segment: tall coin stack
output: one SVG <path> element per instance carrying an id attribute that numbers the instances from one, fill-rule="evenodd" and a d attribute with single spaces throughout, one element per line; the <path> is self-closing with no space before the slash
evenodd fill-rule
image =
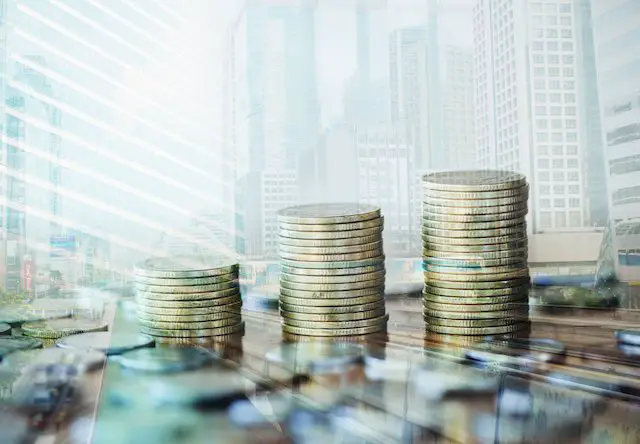
<path id="1" fill-rule="evenodd" d="M 517 332 L 527 327 L 529 278 L 527 237 L 525 217 L 527 213 L 528 187 L 525 176 L 513 172 L 512 171 L 460 171 L 429 174 L 423 177 L 424 194 L 422 220 L 423 262 L 425 285 L 423 295 L 424 316 L 427 330 L 443 334 L 472 335 L 497 335 Z"/>
<path id="2" fill-rule="evenodd" d="M 283 319 L 283 331 L 293 335 L 331 337 L 371 334 L 386 330 L 387 316 L 385 310 L 384 294 L 385 282 L 385 259 L 382 240 L 383 220 L 378 207 L 358 204 L 337 203 L 333 204 L 304 205 L 287 208 L 278 212 L 281 269 L 280 284 L 280 312 Z"/>
<path id="3" fill-rule="evenodd" d="M 215 259 L 209 260 L 187 257 L 148 259 L 135 267 L 135 281 L 137 305 L 137 317 L 141 332 L 159 338 L 198 338 L 233 334 L 244 330 L 241 315 L 242 304 L 238 278 L 239 266 L 235 261 L 224 259 Z"/>

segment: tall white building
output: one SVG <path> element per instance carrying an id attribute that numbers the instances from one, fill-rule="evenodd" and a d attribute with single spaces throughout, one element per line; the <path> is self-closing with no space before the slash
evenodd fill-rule
<path id="1" fill-rule="evenodd" d="M 626 281 L 640 281 L 640 3 L 634 0 L 592 0 L 592 9 L 601 110 L 602 126 L 610 202 L 610 215 L 614 228 L 612 243 L 619 278 Z"/>
<path id="2" fill-rule="evenodd" d="M 278 230 L 277 213 L 280 209 L 298 204 L 299 189 L 298 184 L 298 176 L 296 170 L 277 169 L 273 170 L 264 170 L 261 174 L 261 187 L 262 191 L 261 202 L 262 204 L 261 208 L 263 253 L 267 258 L 276 258 L 278 254 Z"/>
<path id="3" fill-rule="evenodd" d="M 583 99 L 580 86 L 586 80 L 577 75 L 580 67 L 577 56 L 578 32 L 582 25 L 575 7 L 580 0 L 516 0 L 496 1 L 478 0 L 474 11 L 476 132 L 480 167 L 516 170 L 526 174 L 531 185 L 530 196 L 531 219 L 528 228 L 538 231 L 584 227 L 590 224 L 589 217 L 587 163 L 589 158 L 586 154 L 583 141 L 583 126 L 588 123 L 581 118 L 578 111 Z"/>

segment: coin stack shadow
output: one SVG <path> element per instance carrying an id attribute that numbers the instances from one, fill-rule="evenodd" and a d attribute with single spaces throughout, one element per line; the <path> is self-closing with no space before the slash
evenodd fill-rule
<path id="1" fill-rule="evenodd" d="M 435 333 L 465 335 L 503 335 L 525 330 L 528 325 L 528 299 L 529 281 L 527 232 L 525 220 L 529 188 L 523 175 L 506 171 L 464 171 L 433 173 L 423 176 L 423 206 L 422 219 L 423 265 L 425 284 L 423 295 L 424 318 L 427 330 Z"/>
<path id="2" fill-rule="evenodd" d="M 239 265 L 235 261 L 217 260 L 208 261 L 186 257 L 184 258 L 153 258 L 135 266 L 135 283 L 137 307 L 137 321 L 141 332 L 152 336 L 161 342 L 165 339 L 176 339 L 193 340 L 200 338 L 229 335 L 241 332 L 244 326 L 241 316 L 242 301 L 239 286 Z"/>
<path id="3" fill-rule="evenodd" d="M 283 319 L 283 330 L 284 334 L 319 337 L 337 337 L 366 335 L 385 331 L 388 317 L 385 311 L 384 293 L 385 283 L 385 260 L 382 238 L 384 221 L 379 208 L 371 205 L 337 203 L 332 204 L 304 205 L 286 208 L 278 212 L 281 271 L 280 280 L 280 312 Z"/>

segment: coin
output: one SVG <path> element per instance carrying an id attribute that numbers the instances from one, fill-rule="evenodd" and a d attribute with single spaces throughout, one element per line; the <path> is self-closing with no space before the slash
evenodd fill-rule
<path id="1" fill-rule="evenodd" d="M 426 227 L 422 227 L 422 236 L 433 236 L 437 238 L 491 238 L 512 235 L 522 235 L 522 233 L 526 233 L 526 224 L 524 223 L 520 225 L 513 225 L 508 227 L 479 230 L 462 230 L 438 229 Z M 439 242 L 436 239 L 435 242 Z"/>
<path id="2" fill-rule="evenodd" d="M 137 319 L 140 321 L 151 321 L 167 323 L 175 323 L 177 324 L 195 322 L 206 322 L 227 319 L 233 316 L 240 316 L 241 312 L 240 309 L 230 310 L 231 309 L 226 309 L 222 308 L 218 312 L 207 314 L 188 314 L 174 315 L 152 314 L 141 312 L 137 312 Z"/>
<path id="3" fill-rule="evenodd" d="M 147 328 L 171 330 L 191 330 L 214 329 L 238 324 L 241 322 L 242 318 L 240 314 L 231 314 L 227 317 L 222 319 L 212 321 L 192 322 L 174 322 L 152 321 L 140 319 L 137 320 L 138 324 Z"/>
<path id="4" fill-rule="evenodd" d="M 434 259 L 449 260 L 476 261 L 493 260 L 508 258 L 528 258 L 528 247 L 515 249 L 494 251 L 472 252 L 457 252 L 423 249 L 422 251 L 425 261 L 430 261 Z"/>
<path id="5" fill-rule="evenodd" d="M 521 264 L 491 267 L 460 267 L 442 266 L 425 263 L 423 266 L 425 271 L 433 274 L 435 273 L 446 276 L 445 280 L 451 275 L 461 275 L 470 279 L 471 280 L 475 280 L 476 275 L 482 274 L 491 275 L 498 275 L 524 271 L 525 275 L 528 275 L 528 267 Z"/>
<path id="6" fill-rule="evenodd" d="M 291 282 L 313 284 L 326 284 L 351 283 L 374 280 L 384 279 L 385 275 L 384 269 L 374 272 L 349 275 L 312 276 L 305 275 L 291 274 L 284 272 L 280 273 L 281 280 Z"/>
<path id="7" fill-rule="evenodd" d="M 373 228 L 383 227 L 384 223 L 384 218 L 382 216 L 374 219 L 360 222 L 327 224 L 302 224 L 279 222 L 279 230 L 292 231 L 317 232 L 334 232 L 358 230 Z"/>
<path id="8" fill-rule="evenodd" d="M 445 303 L 433 301 L 425 298 L 423 301 L 423 306 L 425 310 L 436 310 L 445 312 L 468 313 L 491 312 L 498 312 L 516 310 L 521 308 L 528 309 L 528 297 L 524 298 L 520 297 L 521 298 L 511 302 L 509 301 L 501 303 L 496 302 L 478 303 L 475 300 L 470 303 L 462 302 L 449 302 Z M 488 300 L 492 298 L 484 298 Z"/>
<path id="9" fill-rule="evenodd" d="M 519 303 L 528 301 L 528 293 L 511 294 L 499 296 L 483 296 L 461 297 L 456 296 L 452 297 L 436 295 L 427 292 L 423 292 L 423 298 L 425 302 L 433 302 L 447 304 L 457 304 L 462 307 L 466 307 L 475 304 L 488 304 Z"/>
<path id="10" fill-rule="evenodd" d="M 352 328 L 326 329 L 312 329 L 292 326 L 284 324 L 282 327 L 283 332 L 296 335 L 307 336 L 333 337 L 344 336 L 364 335 L 381 332 L 386 329 L 386 324 L 375 325 L 370 327 Z"/>
<path id="11" fill-rule="evenodd" d="M 381 324 L 387 325 L 388 315 L 384 315 L 376 318 L 367 319 L 352 321 L 333 322 L 327 321 L 318 322 L 310 321 L 301 321 L 293 319 L 285 318 L 284 321 L 286 325 L 303 328 L 313 329 L 320 328 L 318 329 L 347 328 L 359 328 L 373 326 Z"/>
<path id="12" fill-rule="evenodd" d="M 89 320 L 68 318 L 69 319 L 56 319 L 45 321 L 40 321 L 28 323 L 22 325 L 22 333 L 26 336 L 31 336 L 39 338 L 54 339 L 78 333 L 94 331 L 102 331 L 107 330 L 108 324 L 101 321 L 93 321 Z"/>
<path id="13" fill-rule="evenodd" d="M 425 247 L 430 247 L 434 244 L 441 245 L 455 245 L 460 246 L 485 245 L 500 244 L 525 240 L 527 236 L 526 229 L 525 227 L 521 227 L 519 231 L 506 235 L 491 237 L 441 237 L 433 235 L 422 235 Z"/>
<path id="14" fill-rule="evenodd" d="M 458 319 L 424 316 L 424 320 L 430 325 L 438 325 L 452 327 L 468 327 L 475 328 L 494 327 L 513 324 L 519 319 L 507 318 L 473 319 Z"/>
<path id="15" fill-rule="evenodd" d="M 431 173 L 423 176 L 422 181 L 423 188 L 446 191 L 465 191 L 463 192 L 495 191 L 518 188 L 526 185 L 526 176 L 515 172 L 495 170 L 459 170 L 461 171 Z"/>
<path id="16" fill-rule="evenodd" d="M 349 276 L 371 273 L 385 270 L 385 266 L 384 262 L 378 262 L 377 264 L 362 267 L 340 268 L 329 268 L 325 269 L 313 268 L 303 268 L 281 265 L 281 274 L 286 275 L 294 275 L 307 277 L 318 277 Z M 294 281 L 296 279 L 288 279 Z"/>
<path id="17" fill-rule="evenodd" d="M 13 304 L 9 305 L 2 305 L 0 311 L 0 322 L 11 325 L 16 325 L 28 322 L 41 321 L 51 319 L 56 319 L 70 317 L 71 311 L 67 309 L 57 310 L 37 310 L 25 304 Z"/>
<path id="18" fill-rule="evenodd" d="M 503 286 L 495 288 L 469 288 L 465 289 L 457 288 L 448 288 L 430 285 L 430 282 L 425 283 L 424 293 L 446 297 L 462 297 L 466 298 L 487 297 L 491 297 L 528 294 L 529 290 L 529 284 L 528 280 L 519 280 L 520 284 L 507 281 Z"/>
<path id="19" fill-rule="evenodd" d="M 198 293 L 179 293 L 155 292 L 139 290 L 136 290 L 136 295 L 137 299 L 178 302 L 187 301 L 195 301 L 212 300 L 220 298 L 236 297 L 240 297 L 240 291 L 238 287 L 228 289 Z"/>
<path id="20" fill-rule="evenodd" d="M 505 213 L 516 213 L 527 210 L 527 204 L 526 202 L 504 205 L 500 205 L 484 207 L 456 207 L 432 205 L 423 202 L 423 213 L 431 213 L 453 215 L 479 215 Z"/>
<path id="21" fill-rule="evenodd" d="M 237 261 L 231 259 L 219 257 L 206 258 L 185 256 L 176 256 L 169 258 L 150 258 L 135 266 L 135 272 L 137 276 L 143 276 L 153 278 L 195 278 L 209 276 L 214 276 L 238 272 L 239 266 Z"/>
<path id="22" fill-rule="evenodd" d="M 217 284 L 231 281 L 239 279 L 237 271 L 232 273 L 198 278 L 153 278 L 137 276 L 135 280 L 135 285 L 138 287 L 143 287 L 147 285 L 161 286 L 174 287 Z"/>
<path id="23" fill-rule="evenodd" d="M 496 311 L 478 312 L 449 311 L 424 309 L 423 314 L 430 319 L 433 318 L 442 318 L 448 320 L 470 320 L 493 319 L 519 319 L 528 317 L 528 308 L 515 308 L 507 310 Z M 444 321 L 439 324 L 450 325 Z"/>
<path id="24" fill-rule="evenodd" d="M 282 253 L 289 254 L 320 255 L 325 255 L 348 254 L 374 250 L 382 250 L 382 242 L 380 237 L 378 240 L 367 244 L 354 245 L 348 246 L 315 247 L 299 246 L 290 246 L 281 244 L 278 250 Z"/>
<path id="25" fill-rule="evenodd" d="M 280 280 L 281 289 L 288 289 L 305 291 L 316 292 L 348 291 L 370 288 L 378 288 L 385 285 L 385 278 L 357 282 L 339 283 L 304 283 L 290 282 L 283 279 Z"/>
<path id="26" fill-rule="evenodd" d="M 240 332 L 244 330 L 244 323 L 242 322 L 234 325 L 224 326 L 214 328 L 181 330 L 171 329 L 153 328 L 141 326 L 140 329 L 141 332 L 155 337 L 158 336 L 170 338 L 181 338 L 202 337 L 228 335 Z"/>
<path id="27" fill-rule="evenodd" d="M 463 232 L 470 231 L 476 232 L 482 230 L 511 227 L 515 225 L 521 225 L 526 223 L 526 217 L 515 217 L 513 218 L 487 222 L 456 222 L 432 220 L 425 218 L 422 219 L 421 224 L 423 228 L 423 233 L 425 228 L 449 231 L 459 231 Z M 451 235 L 456 235 L 455 233 Z"/>
<path id="28" fill-rule="evenodd" d="M 425 324 L 427 330 L 443 334 L 464 335 L 468 335 L 472 336 L 479 335 L 483 336 L 512 333 L 518 331 L 523 330 L 529 327 L 529 322 L 518 322 L 513 324 L 500 326 L 476 328 L 472 327 L 458 327 L 427 324 Z"/>
<path id="29" fill-rule="evenodd" d="M 497 207 L 520 204 L 526 203 L 527 199 L 520 196 L 508 197 L 489 199 L 463 200 L 465 199 L 443 199 L 430 196 L 425 196 L 423 203 L 432 206 L 452 208 L 480 208 Z"/>
<path id="30" fill-rule="evenodd" d="M 349 314 L 358 313 L 364 311 L 380 310 L 384 311 L 385 306 L 385 302 L 382 298 L 374 302 L 355 305 L 337 306 L 318 306 L 296 305 L 280 302 L 280 309 L 287 312 L 293 313 L 320 315 Z"/>
<path id="31" fill-rule="evenodd" d="M 284 288 L 280 288 L 280 292 L 281 296 L 292 297 L 306 299 L 315 299 L 319 300 L 326 299 L 346 299 L 350 300 L 359 297 L 374 295 L 378 296 L 384 294 L 384 285 L 380 286 L 346 291 L 316 291 L 300 290 Z"/>
<path id="32" fill-rule="evenodd" d="M 213 361 L 212 354 L 200 349 L 190 348 L 178 348 L 156 347 L 136 350 L 125 353 L 119 358 L 119 364 L 125 368 L 138 371 L 158 373 L 165 373 L 178 372 L 196 369 L 205 365 Z"/>
<path id="33" fill-rule="evenodd" d="M 369 266 L 377 266 L 384 263 L 385 259 L 384 254 L 379 256 L 360 260 L 334 261 L 332 262 L 307 262 L 299 260 L 292 260 L 281 258 L 281 264 L 288 267 L 293 267 L 307 269 L 305 268 L 316 269 L 338 269 L 357 268 Z"/>
<path id="34" fill-rule="evenodd" d="M 367 236 L 381 236 L 383 229 L 383 225 L 370 228 L 341 231 L 302 231 L 279 229 L 279 237 L 284 243 L 290 239 L 305 240 L 333 240 L 361 238 Z"/>
<path id="35" fill-rule="evenodd" d="M 364 221 L 375 219 L 380 217 L 380 208 L 374 205 L 354 203 L 327 203 L 323 204 L 311 204 L 294 206 L 282 209 L 277 212 L 277 218 L 279 223 L 310 224 L 329 224 L 348 223 Z"/>
<path id="36" fill-rule="evenodd" d="M 4 323 L 0 323 L 0 336 L 7 336 L 11 335 L 12 328 L 11 325 Z"/>
<path id="37" fill-rule="evenodd" d="M 429 257 L 431 256 L 424 255 L 423 270 L 427 270 L 429 265 L 433 266 L 434 265 L 451 268 L 472 268 L 495 267 L 518 264 L 523 267 L 527 267 L 527 256 L 521 257 L 517 256 L 494 259 L 464 259 Z"/>
<path id="38" fill-rule="evenodd" d="M 242 301 L 237 301 L 239 302 L 209 307 L 200 307 L 194 308 L 190 307 L 180 308 L 162 308 L 145 306 L 139 305 L 137 310 L 138 316 L 148 317 L 156 315 L 165 316 L 203 316 L 215 314 L 221 312 L 240 312 L 242 307 Z"/>
<path id="39" fill-rule="evenodd" d="M 423 190 L 425 197 L 433 197 L 442 199 L 461 200 L 492 199 L 519 196 L 526 200 L 529 193 L 529 185 L 524 185 L 519 187 L 497 191 L 442 191 L 424 187 Z"/>
<path id="40" fill-rule="evenodd" d="M 345 297 L 320 299 L 318 298 L 309 298 L 293 297 L 282 295 L 280 297 L 281 304 L 285 304 L 298 306 L 321 307 L 337 307 L 354 306 L 362 304 L 376 303 L 383 300 L 384 295 L 381 293 L 358 297 Z"/>
<path id="41" fill-rule="evenodd" d="M 203 293 L 207 293 L 234 288 L 238 288 L 240 282 L 236 279 L 216 284 L 200 285 L 167 286 L 161 285 L 153 285 L 139 284 L 135 287 L 140 291 L 148 293 L 184 294 Z"/>
<path id="42" fill-rule="evenodd" d="M 147 310 L 147 308 L 163 308 L 180 310 L 185 309 L 209 308 L 216 309 L 216 307 L 223 306 L 228 304 L 237 303 L 242 301 L 240 294 L 236 293 L 234 295 L 209 299 L 193 300 L 178 300 L 174 301 L 170 300 L 159 300 L 142 297 L 138 295 L 136 299 L 137 305 L 139 309 Z"/>
<path id="43" fill-rule="evenodd" d="M 528 277 L 499 280 L 498 279 L 491 281 L 463 281 L 443 280 L 430 275 L 427 282 L 430 287 L 436 287 L 463 290 L 495 289 L 501 289 L 511 287 L 519 287 L 528 284 L 530 281 Z M 436 274 L 437 276 L 441 276 L 441 274 Z"/>
<path id="44" fill-rule="evenodd" d="M 153 346 L 154 341 L 151 337 L 134 332 L 129 333 L 125 332 L 90 332 L 67 336 L 56 341 L 56 347 L 86 351 L 98 351 L 110 356 L 120 354 L 130 350 Z"/>
<path id="45" fill-rule="evenodd" d="M 428 238 L 423 238 L 423 243 L 424 245 L 423 249 L 437 251 L 457 253 L 474 253 L 517 250 L 529 247 L 528 246 L 528 241 L 524 239 L 502 243 L 482 245 L 461 245 L 441 244 L 430 242 Z"/>
<path id="46" fill-rule="evenodd" d="M 320 322 L 332 322 L 355 321 L 377 318 L 381 317 L 385 315 L 385 311 L 384 307 L 381 309 L 348 313 L 309 314 L 303 313 L 290 312 L 281 309 L 280 313 L 289 325 L 293 325 L 287 321 L 290 320 Z"/>
<path id="47" fill-rule="evenodd" d="M 483 283 L 487 281 L 500 281 L 513 280 L 521 278 L 529 278 L 529 272 L 528 268 L 520 268 L 513 271 L 500 273 L 457 274 L 449 273 L 424 271 L 423 273 L 426 280 L 430 284 L 434 286 L 442 286 L 448 288 L 452 288 L 450 282 L 456 282 L 455 288 L 469 288 L 458 283 L 475 284 L 468 286 L 472 288 L 483 288 L 475 283 Z M 469 272 L 477 269 L 469 268 Z"/>
<path id="48" fill-rule="evenodd" d="M 377 258 L 383 255 L 383 250 L 379 248 L 372 250 L 364 251 L 356 253 L 344 254 L 329 254 L 323 255 L 299 254 L 280 252 L 280 258 L 292 261 L 309 262 L 329 262 L 333 263 L 335 261 L 359 261 L 373 258 Z"/>
<path id="49" fill-rule="evenodd" d="M 281 247 L 284 246 L 312 248 L 321 248 L 340 247 L 355 246 L 367 244 L 380 241 L 382 232 L 375 233 L 377 234 L 354 237 L 334 239 L 298 239 L 282 236 L 279 237 L 279 243 Z"/>
<path id="50" fill-rule="evenodd" d="M 516 218 L 524 218 L 528 213 L 528 209 L 526 208 L 516 211 L 500 213 L 484 214 L 458 214 L 440 213 L 429 211 L 429 208 L 423 208 L 422 213 L 422 220 L 445 222 L 462 223 L 474 223 L 472 224 L 484 223 L 496 221 L 509 220 Z"/>
<path id="51" fill-rule="evenodd" d="M 0 339 L 0 359 L 9 354 L 15 351 L 20 350 L 33 349 L 42 348 L 43 344 L 41 340 L 35 338 L 27 337 L 20 337 L 2 336 Z"/>

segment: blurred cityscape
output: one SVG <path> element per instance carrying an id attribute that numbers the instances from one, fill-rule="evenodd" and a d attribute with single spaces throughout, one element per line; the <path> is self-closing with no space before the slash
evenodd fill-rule
<path id="1" fill-rule="evenodd" d="M 103 286 L 128 280 L 132 264 L 151 255 L 179 252 L 236 255 L 249 267 L 244 278 L 250 283 L 276 262 L 278 239 L 276 212 L 287 205 L 332 201 L 357 201 L 380 205 L 385 216 L 385 251 L 400 273 L 419 273 L 421 175 L 444 169 L 499 168 L 524 172 L 530 181 L 530 260 L 536 273 L 590 275 L 615 273 L 623 281 L 640 283 L 640 2 L 634 0 L 138 0 L 0 0 L 0 150 L 0 285 L 10 292 L 34 294 L 84 286 Z"/>

